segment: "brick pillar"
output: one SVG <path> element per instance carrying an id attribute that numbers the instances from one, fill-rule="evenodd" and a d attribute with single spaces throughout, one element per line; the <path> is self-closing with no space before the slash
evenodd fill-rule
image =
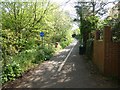
<path id="1" fill-rule="evenodd" d="M 104 29 L 103 36 L 104 34 L 103 38 L 104 42 L 104 73 L 105 75 L 109 75 L 111 72 L 111 68 L 112 64 L 110 63 L 112 63 L 111 58 L 111 54 L 110 56 L 111 52 L 110 46 L 111 44 L 111 39 L 112 41 L 111 37 L 112 39 L 111 34 L 111 27 L 109 26 L 105 26 Z"/>
<path id="2" fill-rule="evenodd" d="M 111 43 L 112 38 L 111 35 L 112 37 L 111 32 L 111 27 L 109 26 L 105 26 L 104 29 L 104 42 L 109 43 Z"/>

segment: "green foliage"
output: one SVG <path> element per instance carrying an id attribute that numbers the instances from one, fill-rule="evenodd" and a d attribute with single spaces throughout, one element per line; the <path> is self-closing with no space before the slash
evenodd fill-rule
<path id="1" fill-rule="evenodd" d="M 34 61 L 32 62 L 35 63 L 41 63 L 39 62 L 44 61 L 45 57 L 45 55 L 44 51 L 40 49 L 41 50 L 37 50 L 37 54 Z"/>
<path id="2" fill-rule="evenodd" d="M 112 38 L 113 36 L 113 41 L 118 42 L 120 42 L 120 21 L 116 23 L 115 24 L 113 27 L 113 35 Z"/>
<path id="3" fill-rule="evenodd" d="M 81 28 L 82 30 L 81 29 L 81 34 L 83 34 L 85 32 L 90 33 L 92 31 L 97 29 L 98 27 L 99 22 L 99 18 L 96 16 L 89 16 L 85 18 L 84 17 Z"/>
<path id="4" fill-rule="evenodd" d="M 107 19 L 102 20 L 100 24 L 99 23 L 100 27 L 99 29 L 103 29 L 105 25 L 107 25 L 111 26 L 112 30 L 112 40 L 115 42 L 119 42 L 120 40 L 120 23 L 119 18 L 113 19 L 115 18 L 109 17 L 105 18 Z"/>
<path id="5" fill-rule="evenodd" d="M 2 83 L 6 82 L 10 80 L 13 80 L 17 77 L 21 75 L 22 69 L 21 69 L 19 64 L 18 64 L 14 61 L 13 63 L 6 65 L 2 71 Z"/>
<path id="6" fill-rule="evenodd" d="M 37 51 L 36 56 L 34 61 L 31 62 L 35 63 L 39 63 L 38 64 L 43 61 L 48 60 L 52 57 L 54 52 L 55 52 L 55 48 L 51 47 L 53 46 L 45 47 L 41 47 L 41 46 L 37 48 Z"/>
<path id="7" fill-rule="evenodd" d="M 2 54 L 1 52 L 2 57 L 1 60 L 3 64 L 3 71 L 2 76 L 3 83 L 4 83 L 10 80 L 14 80 L 16 77 L 20 76 L 20 74 L 37 64 L 39 64 L 43 61 L 50 59 L 55 51 L 56 50 L 54 46 L 56 42 L 59 42 L 62 46 L 63 48 L 67 46 L 71 41 L 71 35 L 72 33 L 70 29 L 71 29 L 71 19 L 69 15 L 65 12 L 61 11 L 58 5 L 51 3 L 46 0 L 42 0 L 44 1 L 36 2 L 3 2 L 1 3 L 2 7 L 2 30 L 0 31 L 1 35 L 0 40 L 4 41 L 2 42 L 0 42 L 1 47 L 0 49 L 2 49 Z M 44 39 L 42 42 L 41 36 L 40 38 L 39 34 L 41 31 L 45 33 Z M 43 45 L 45 47 L 40 47 Z M 13 64 L 11 63 L 14 62 Z"/>
<path id="8" fill-rule="evenodd" d="M 86 45 L 86 55 L 89 60 L 92 60 L 93 54 L 92 56 L 93 52 L 93 39 L 88 39 Z"/>
<path id="9" fill-rule="evenodd" d="M 67 41 L 63 41 L 65 42 L 61 42 L 60 44 L 62 47 L 63 48 L 64 48 L 70 43 Z"/>
<path id="10" fill-rule="evenodd" d="M 72 40 L 66 39 L 64 40 L 59 44 L 63 47 L 61 48 L 64 48 L 70 44 Z"/>
<path id="11" fill-rule="evenodd" d="M 81 40 L 80 42 L 83 43 L 83 44 L 86 50 L 87 40 L 89 39 L 89 35 L 91 32 L 96 30 L 97 28 L 98 30 L 99 22 L 99 17 L 91 15 L 91 16 L 86 17 L 82 19 L 82 22 L 80 27 L 81 29 L 81 38 L 80 36 Z"/>
<path id="12" fill-rule="evenodd" d="M 32 66 L 32 61 L 35 60 L 36 49 L 32 48 L 34 49 L 26 50 L 22 52 L 17 55 L 16 54 L 13 58 L 13 61 L 15 61 L 19 63 L 20 65 L 20 66 L 23 70 L 24 71 L 28 69 L 30 69 L 28 68 Z"/>

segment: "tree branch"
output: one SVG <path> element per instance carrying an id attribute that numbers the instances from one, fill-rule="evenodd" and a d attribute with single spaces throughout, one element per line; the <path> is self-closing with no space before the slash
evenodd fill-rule
<path id="1" fill-rule="evenodd" d="M 44 10 L 42 15 L 41 16 L 32 26 L 33 27 L 42 20 L 42 19 L 46 13 L 48 9 L 50 2 L 49 0 L 46 8 L 45 10 Z"/>

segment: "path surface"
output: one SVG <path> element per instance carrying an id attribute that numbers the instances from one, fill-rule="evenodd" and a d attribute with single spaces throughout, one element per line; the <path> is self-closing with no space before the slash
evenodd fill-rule
<path id="1" fill-rule="evenodd" d="M 33 71 L 33 70 L 31 71 L 23 77 L 22 78 L 17 80 L 13 83 L 12 87 L 21 88 L 114 88 L 118 87 L 117 81 L 113 83 L 113 82 L 98 74 L 91 73 L 90 65 L 83 59 L 83 56 L 79 55 L 78 46 L 79 48 L 79 43 L 76 39 L 73 43 L 57 54 L 49 61 L 47 61 L 42 64 Z M 67 57 L 67 56 L 69 53 L 69 57 Z M 70 49 L 74 48 L 73 49 L 73 50 Z M 70 52 L 71 50 L 71 54 Z M 66 56 L 67 58 L 66 60 Z"/>

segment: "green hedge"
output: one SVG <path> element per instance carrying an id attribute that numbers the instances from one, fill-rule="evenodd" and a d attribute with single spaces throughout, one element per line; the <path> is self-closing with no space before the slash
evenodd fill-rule
<path id="1" fill-rule="evenodd" d="M 93 39 L 88 39 L 86 45 L 86 55 L 90 61 L 91 59 L 92 61 L 93 51 Z"/>

